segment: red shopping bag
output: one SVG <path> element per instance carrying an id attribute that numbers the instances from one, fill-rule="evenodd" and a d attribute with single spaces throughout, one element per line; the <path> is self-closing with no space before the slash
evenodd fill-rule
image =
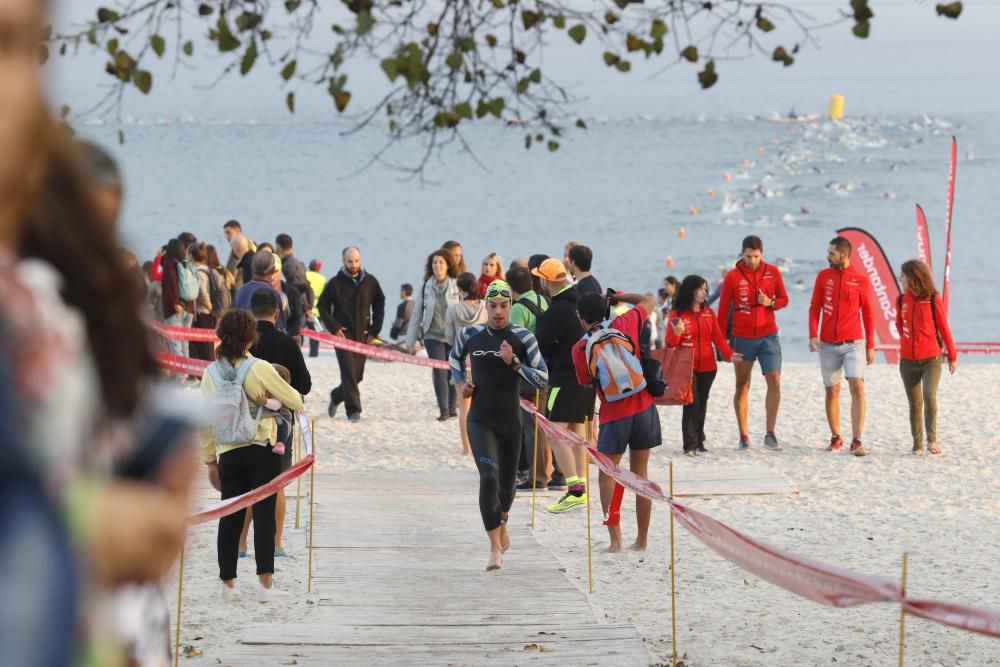
<path id="1" fill-rule="evenodd" d="M 689 347 L 678 347 L 653 350 L 651 356 L 661 362 L 663 369 L 663 376 L 667 386 L 665 393 L 660 397 L 655 399 L 656 405 L 685 405 L 693 402 L 692 382 L 693 374 L 694 349 Z"/>

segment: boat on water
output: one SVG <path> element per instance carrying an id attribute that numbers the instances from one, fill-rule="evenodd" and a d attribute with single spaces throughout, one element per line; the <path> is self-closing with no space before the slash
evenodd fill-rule
<path id="1" fill-rule="evenodd" d="M 767 119 L 769 122 L 785 124 L 790 123 L 810 123 L 817 122 L 821 117 L 817 114 L 807 114 L 809 115 L 785 116 L 773 116 Z"/>

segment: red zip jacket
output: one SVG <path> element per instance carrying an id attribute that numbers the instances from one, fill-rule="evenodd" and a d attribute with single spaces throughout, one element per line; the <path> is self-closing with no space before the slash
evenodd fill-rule
<path id="1" fill-rule="evenodd" d="M 719 325 L 719 321 L 711 308 L 704 306 L 698 313 L 688 310 L 680 312 L 673 310 L 668 315 L 666 344 L 668 348 L 683 347 L 694 347 L 694 372 L 708 372 L 718 370 L 713 343 L 726 361 L 730 361 L 733 353 Z M 672 318 L 680 318 L 686 326 L 686 332 L 680 336 L 675 335 L 671 322 Z"/>
<path id="2" fill-rule="evenodd" d="M 947 357 L 950 362 L 957 362 L 957 353 L 941 298 L 937 293 L 933 297 L 936 308 L 937 326 L 931 306 L 931 298 L 919 298 L 909 289 L 902 295 L 901 303 L 897 311 L 896 323 L 900 338 L 900 352 L 903 359 L 915 361 L 925 360 L 942 354 L 942 348 L 938 341 L 938 333 L 947 351 Z"/>
<path id="3" fill-rule="evenodd" d="M 718 321 L 720 329 L 733 337 L 746 338 L 761 338 L 776 334 L 778 330 L 774 312 L 786 307 L 789 301 L 781 274 L 776 266 L 761 262 L 756 272 L 750 270 L 740 259 L 734 268 L 725 277 L 720 295 Z M 757 303 L 758 291 L 775 301 L 771 307 L 765 307 Z M 732 328 L 727 329 L 731 313 L 732 319 Z"/>
<path id="4" fill-rule="evenodd" d="M 873 309 L 871 303 L 871 286 L 867 275 L 852 266 L 844 270 L 832 267 L 819 271 L 815 283 L 809 313 L 809 339 L 816 338 L 818 329 L 821 342 L 830 343 L 865 339 L 867 349 L 875 349 Z"/>

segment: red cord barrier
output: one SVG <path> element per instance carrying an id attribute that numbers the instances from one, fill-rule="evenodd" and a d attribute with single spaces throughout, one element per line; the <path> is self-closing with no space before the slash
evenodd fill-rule
<path id="1" fill-rule="evenodd" d="M 241 510 L 279 491 L 306 472 L 313 465 L 314 459 L 313 454 L 308 454 L 288 469 L 267 483 L 239 496 L 227 499 L 198 511 L 189 517 L 189 524 L 194 525 L 203 523 L 229 515 Z"/>

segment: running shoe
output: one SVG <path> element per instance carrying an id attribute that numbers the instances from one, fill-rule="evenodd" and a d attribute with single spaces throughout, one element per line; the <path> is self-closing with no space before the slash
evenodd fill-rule
<path id="1" fill-rule="evenodd" d="M 357 423 L 361 421 L 361 415 L 360 413 L 356 413 L 348 416 L 348 421 L 351 423 Z"/>
<path id="2" fill-rule="evenodd" d="M 554 473 L 552 478 L 548 481 L 547 487 L 549 491 L 564 491 L 568 489 L 568 486 L 564 475 L 560 473 Z"/>
<path id="3" fill-rule="evenodd" d="M 751 451 L 751 446 L 749 438 L 745 437 L 741 437 L 739 441 L 738 448 L 739 451 Z"/>
<path id="4" fill-rule="evenodd" d="M 246 558 L 247 556 L 247 552 L 246 550 L 242 550 L 238 552 L 238 557 L 239 559 Z"/>
<path id="5" fill-rule="evenodd" d="M 521 490 L 525 490 L 529 491 L 532 490 L 533 486 L 529 479 L 524 480 L 516 484 L 516 489 Z M 547 491 L 548 487 L 546 483 L 542 481 L 540 481 L 534 485 L 534 490 L 541 491 Z"/>
<path id="6" fill-rule="evenodd" d="M 289 554 L 282 548 L 274 550 L 274 557 L 277 558 L 281 557 L 284 558 L 291 558 L 290 554 Z"/>
<path id="7" fill-rule="evenodd" d="M 764 446 L 774 451 L 780 451 L 783 449 L 779 442 L 774 434 L 767 434 L 764 439 Z"/>
<path id="8" fill-rule="evenodd" d="M 831 439 L 830 443 L 826 449 L 826 451 L 833 452 L 839 451 L 843 449 L 843 443 L 842 439 L 840 435 L 833 435 Z"/>
<path id="9" fill-rule="evenodd" d="M 687 450 L 684 452 L 684 456 L 689 457 L 696 457 L 698 453 L 694 450 Z"/>
<path id="10" fill-rule="evenodd" d="M 331 391 L 330 398 L 327 411 L 330 418 L 334 418 L 336 412 L 340 402 L 336 400 L 335 395 L 333 391 Z"/>
<path id="11" fill-rule="evenodd" d="M 457 408 L 450 408 L 448 412 L 449 417 L 452 418 L 457 418 L 458 416 Z"/>
<path id="12" fill-rule="evenodd" d="M 868 452 L 863 446 L 860 439 L 856 438 L 852 440 L 850 447 L 850 451 L 853 455 L 858 457 L 862 457 L 866 456 Z"/>
<path id="13" fill-rule="evenodd" d="M 449 412 L 441 412 L 438 418 L 436 418 L 436 421 L 441 422 L 447 421 L 450 417 L 448 413 Z"/>
<path id="14" fill-rule="evenodd" d="M 264 603 L 279 599 L 286 599 L 292 597 L 291 593 L 272 586 L 271 588 L 265 588 L 262 584 L 258 583 L 256 598 L 258 602 Z"/>
<path id="15" fill-rule="evenodd" d="M 919 446 L 914 446 L 912 449 L 912 454 L 915 456 L 923 456 L 924 452 L 924 448 L 923 447 L 918 445 Z"/>
<path id="16" fill-rule="evenodd" d="M 696 450 L 698 454 L 705 454 L 709 452 L 706 447 L 702 443 Z"/>
<path id="17" fill-rule="evenodd" d="M 220 601 L 224 603 L 232 601 L 237 595 L 237 591 L 235 587 L 228 587 L 224 582 L 220 582 L 220 591 L 219 593 Z"/>
<path id="18" fill-rule="evenodd" d="M 586 493 L 579 496 L 575 496 L 568 492 L 557 502 L 547 507 L 547 511 L 554 513 L 559 513 L 571 510 L 576 508 L 585 506 L 588 502 L 588 498 Z"/>

